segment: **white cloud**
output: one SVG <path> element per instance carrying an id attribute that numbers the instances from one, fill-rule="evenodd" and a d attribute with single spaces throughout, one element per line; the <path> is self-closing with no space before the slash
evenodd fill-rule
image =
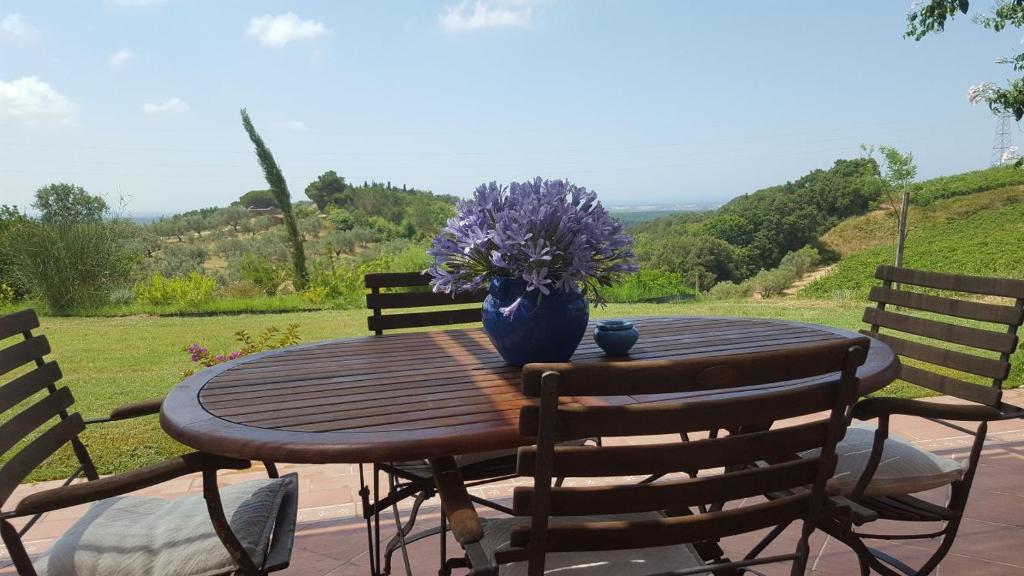
<path id="1" fill-rule="evenodd" d="M 142 108 L 145 113 L 150 115 L 163 114 L 165 113 L 180 114 L 188 112 L 190 108 L 187 102 L 178 97 L 172 97 L 161 102 L 155 103 L 145 103 Z"/>
<path id="2" fill-rule="evenodd" d="M 293 120 L 291 121 L 282 122 L 277 125 L 279 129 L 288 131 L 297 132 L 304 132 L 308 130 L 307 125 L 303 121 L 299 120 Z"/>
<path id="3" fill-rule="evenodd" d="M 317 38 L 327 33 L 328 29 L 323 23 L 313 20 L 303 20 L 293 13 L 289 12 L 284 14 L 273 15 L 269 14 L 251 18 L 247 31 L 247 35 L 256 39 L 265 46 L 280 47 L 294 41 Z"/>
<path id="4" fill-rule="evenodd" d="M 11 118 L 29 123 L 44 122 L 67 125 L 73 123 L 78 111 L 78 105 L 37 77 L 31 76 L 7 82 L 0 81 L 0 119 Z"/>
<path id="5" fill-rule="evenodd" d="M 0 34 L 21 41 L 31 40 L 38 35 L 38 29 L 33 26 L 26 21 L 23 16 L 17 13 L 11 13 L 3 16 L 0 20 Z"/>
<path id="6" fill-rule="evenodd" d="M 439 24 L 442 29 L 448 32 L 463 32 L 494 28 L 524 28 L 530 26 L 532 17 L 532 7 L 529 2 L 521 0 L 464 0 L 458 4 L 446 7 L 443 13 L 439 15 Z"/>
<path id="7" fill-rule="evenodd" d="M 108 58 L 107 63 L 109 67 L 115 70 L 121 69 L 132 61 L 136 59 L 136 54 L 130 50 L 126 49 L 122 49 L 114 53 Z"/>

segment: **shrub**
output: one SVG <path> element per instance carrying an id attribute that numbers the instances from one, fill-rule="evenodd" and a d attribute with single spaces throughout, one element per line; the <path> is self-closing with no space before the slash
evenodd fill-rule
<path id="1" fill-rule="evenodd" d="M 806 274 L 815 268 L 821 262 L 821 257 L 817 250 L 809 246 L 807 246 L 797 251 L 791 252 L 785 255 L 780 262 L 778 268 L 790 269 L 797 278 Z"/>
<path id="2" fill-rule="evenodd" d="M 46 303 L 51 312 L 58 314 L 100 306 L 108 301 L 111 290 L 130 285 L 133 278 L 136 258 L 125 235 L 126 227 L 107 222 L 86 222 L 70 224 L 47 224 L 31 222 L 12 228 L 5 236 L 5 249 L 14 278 Z"/>
<path id="3" fill-rule="evenodd" d="M 133 289 L 125 287 L 115 288 L 110 292 L 108 302 L 113 305 L 118 306 L 125 306 L 131 304 L 135 299 L 135 294 Z"/>
<path id="4" fill-rule="evenodd" d="M 716 283 L 708 292 L 707 295 L 710 299 L 717 300 L 728 300 L 743 299 L 747 298 L 751 295 L 753 287 L 748 281 L 740 284 L 729 281 Z"/>
<path id="5" fill-rule="evenodd" d="M 256 285 L 267 295 L 275 294 L 279 286 L 287 277 L 286 271 L 279 266 L 250 254 L 244 257 L 238 265 L 238 272 L 242 279 Z"/>
<path id="6" fill-rule="evenodd" d="M 256 337 L 251 336 L 247 331 L 241 330 L 235 333 L 236 339 L 241 345 L 240 349 L 230 352 L 219 354 L 211 354 L 207 348 L 196 342 L 184 348 L 183 351 L 189 354 L 191 362 L 204 367 L 208 367 L 252 354 L 268 350 L 280 348 L 297 344 L 300 340 L 298 324 L 289 324 L 283 332 L 275 326 L 268 327 Z M 195 368 L 190 368 L 183 372 L 183 378 L 194 374 Z"/>
<path id="7" fill-rule="evenodd" d="M 10 306 L 13 304 L 16 295 L 14 289 L 0 280 L 0 308 L 5 308 Z"/>
<path id="8" fill-rule="evenodd" d="M 266 295 L 265 290 L 251 281 L 244 280 L 237 282 L 230 282 L 220 288 L 219 293 L 220 296 L 231 298 L 241 298 L 241 299 L 262 297 Z"/>
<path id="9" fill-rule="evenodd" d="M 602 288 L 602 295 L 607 302 L 614 303 L 635 303 L 662 297 L 686 294 L 692 294 L 692 289 L 686 287 L 683 278 L 680 274 L 657 269 L 642 269 L 634 274 L 623 275 L 615 280 L 613 286 Z"/>
<path id="10" fill-rule="evenodd" d="M 780 295 L 792 284 L 796 277 L 792 270 L 788 268 L 778 268 L 770 270 L 762 270 L 749 281 L 753 292 L 755 292 L 765 299 Z"/>
<path id="11" fill-rule="evenodd" d="M 193 273 L 201 273 L 203 270 L 202 266 L 210 254 L 204 247 L 195 244 L 185 243 L 175 243 L 173 244 L 165 244 L 155 257 L 151 270 L 156 273 L 169 277 L 183 276 Z"/>
<path id="12" fill-rule="evenodd" d="M 135 294 L 139 300 L 154 306 L 167 305 L 178 305 L 195 306 L 208 302 L 213 298 L 217 285 L 215 280 L 193 271 L 190 275 L 168 278 L 158 274 L 154 275 L 147 280 L 136 285 Z"/>

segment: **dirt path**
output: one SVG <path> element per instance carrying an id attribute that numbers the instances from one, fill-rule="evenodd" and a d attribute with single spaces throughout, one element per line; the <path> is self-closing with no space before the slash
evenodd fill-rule
<path id="1" fill-rule="evenodd" d="M 833 263 L 833 264 L 816 269 L 806 274 L 794 282 L 790 287 L 782 292 L 786 295 L 794 295 L 801 289 L 808 284 L 832 271 L 836 267 L 837 263 Z"/>

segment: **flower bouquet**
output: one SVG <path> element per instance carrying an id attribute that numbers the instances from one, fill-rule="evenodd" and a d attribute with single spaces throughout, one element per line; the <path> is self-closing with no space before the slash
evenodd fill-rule
<path id="1" fill-rule="evenodd" d="M 536 179 L 503 187 L 494 182 L 477 187 L 472 198 L 459 203 L 457 213 L 439 233 L 428 252 L 434 261 L 428 270 L 434 292 L 458 293 L 488 287 L 489 295 L 483 306 L 484 329 L 507 362 L 514 365 L 543 361 L 567 361 L 581 340 L 589 318 L 588 299 L 602 304 L 600 288 L 611 285 L 617 275 L 637 271 L 631 237 L 623 232 L 621 223 L 610 216 L 592 192 L 562 180 Z"/>

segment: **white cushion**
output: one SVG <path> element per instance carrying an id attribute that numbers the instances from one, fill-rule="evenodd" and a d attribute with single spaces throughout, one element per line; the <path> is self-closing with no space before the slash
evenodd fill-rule
<path id="1" fill-rule="evenodd" d="M 704 565 L 693 547 L 687 544 L 660 547 L 592 552 L 560 552 L 548 553 L 545 559 L 545 573 L 561 576 L 644 576 Z M 509 548 L 510 535 L 513 529 L 529 525 L 531 518 L 527 517 L 484 519 L 484 537 L 480 544 L 492 559 L 494 550 Z M 600 516 L 552 517 L 550 521 L 553 525 L 559 523 L 637 520 L 662 518 L 658 513 Z M 516 562 L 499 566 L 500 576 L 527 576 L 528 562 Z"/>
<path id="2" fill-rule="evenodd" d="M 106 499 L 93 504 L 87 513 L 56 541 L 48 553 L 33 564 L 39 576 L 212 576 L 231 573 L 238 567 L 215 533 L 203 495 L 195 495 L 172 500 L 153 497 L 125 496 Z M 294 477 L 278 479 L 261 479 L 226 487 L 220 490 L 223 507 L 233 532 L 259 566 L 264 559 L 282 498 L 294 484 Z"/>
<path id="3" fill-rule="evenodd" d="M 897 438 L 889 437 L 884 443 L 882 456 L 877 469 L 865 492 L 866 496 L 890 496 L 911 494 L 950 484 L 963 478 L 967 463 L 960 463 L 952 459 L 939 456 Z M 848 428 L 845 438 L 837 445 L 838 462 L 833 480 L 844 495 L 848 495 L 856 485 L 863 472 L 872 451 L 875 428 L 867 425 Z M 817 454 L 816 450 L 804 454 Z"/>

